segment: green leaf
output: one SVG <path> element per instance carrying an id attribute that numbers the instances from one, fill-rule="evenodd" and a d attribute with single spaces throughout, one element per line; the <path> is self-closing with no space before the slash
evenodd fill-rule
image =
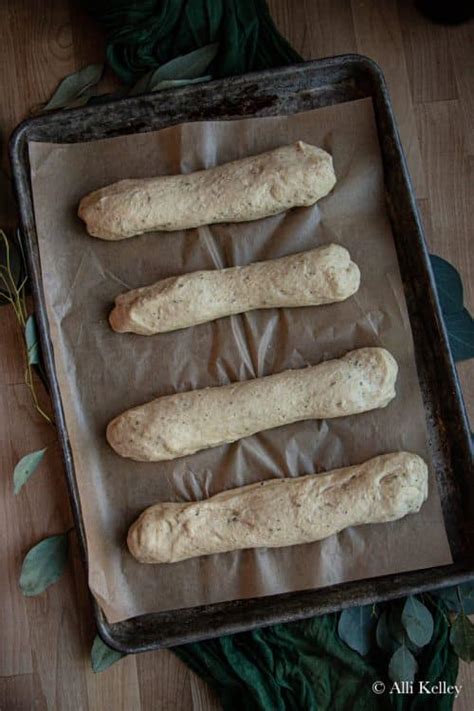
<path id="1" fill-rule="evenodd" d="M 66 108 L 78 108 L 86 105 L 89 101 L 94 95 L 94 89 L 89 89 L 82 94 L 76 99 L 68 104 Z"/>
<path id="2" fill-rule="evenodd" d="M 341 613 L 338 624 L 338 633 L 340 638 L 352 649 L 356 651 L 361 655 L 367 654 L 371 645 L 373 629 L 375 628 L 376 619 L 372 612 L 372 605 L 357 607 L 344 609 Z"/>
<path id="3" fill-rule="evenodd" d="M 467 310 L 463 306 L 463 289 L 460 276 L 455 267 L 445 260 L 435 255 L 430 255 L 437 291 L 453 357 L 456 362 L 474 357 L 474 321 Z"/>
<path id="4" fill-rule="evenodd" d="M 418 647 L 423 647 L 431 641 L 433 635 L 434 623 L 431 613 L 416 597 L 411 596 L 407 598 L 402 611 L 401 617 L 401 621 L 406 632 L 410 640 Z"/>
<path id="5" fill-rule="evenodd" d="M 156 84 L 150 85 L 149 91 L 157 91 L 163 89 L 182 86 L 199 83 L 203 83 L 212 80 L 212 75 L 207 75 L 205 76 L 199 77 L 192 79 L 187 79 L 165 80 L 160 81 Z"/>
<path id="6" fill-rule="evenodd" d="M 406 646 L 414 654 L 418 653 L 420 649 L 408 636 L 402 623 L 401 616 L 404 603 L 402 599 L 402 605 L 396 602 L 392 603 L 389 609 L 387 619 L 388 628 L 392 638 L 396 640 L 398 644 Z"/>
<path id="7" fill-rule="evenodd" d="M 129 92 L 129 96 L 133 96 L 174 86 L 181 86 L 187 84 L 197 83 L 208 81 L 212 78 L 210 75 L 202 75 L 206 70 L 217 54 L 218 44 L 214 43 L 195 50 L 185 55 L 176 58 L 162 65 L 155 70 L 147 73 L 139 79 Z"/>
<path id="8" fill-rule="evenodd" d="M 455 362 L 460 362 L 474 357 L 474 320 L 464 307 L 459 313 L 447 315 L 444 319 L 448 335 L 452 355 Z"/>
<path id="9" fill-rule="evenodd" d="M 13 478 L 14 484 L 14 494 L 17 495 L 23 486 L 29 479 L 35 471 L 43 458 L 47 448 L 45 448 L 26 455 L 18 462 L 14 470 Z"/>
<path id="10" fill-rule="evenodd" d="M 397 642 L 390 633 L 388 622 L 388 614 L 387 610 L 384 610 L 378 621 L 376 629 L 376 637 L 377 645 L 384 651 L 392 655 L 399 646 Z"/>
<path id="11" fill-rule="evenodd" d="M 39 364 L 39 349 L 37 335 L 35 318 L 33 314 L 27 318 L 25 329 L 25 337 L 27 352 L 28 362 L 31 364 Z"/>
<path id="12" fill-rule="evenodd" d="M 467 582 L 457 586 L 458 602 L 461 597 L 462 605 L 462 609 L 466 614 L 470 614 L 474 613 L 474 581 L 470 582 Z"/>
<path id="13" fill-rule="evenodd" d="M 38 595 L 53 583 L 57 581 L 64 571 L 67 560 L 68 552 L 68 534 L 61 534 L 46 538 L 32 548 L 27 554 L 23 562 L 19 583 L 22 591 L 25 596 L 33 596 Z"/>
<path id="14" fill-rule="evenodd" d="M 394 653 L 391 658 L 389 663 L 388 674 L 390 679 L 395 682 L 408 682 L 413 681 L 416 673 L 418 669 L 418 665 L 416 660 L 408 648 L 402 644 Z"/>
<path id="15" fill-rule="evenodd" d="M 474 581 L 461 584 L 462 585 L 447 587 L 432 591 L 431 594 L 437 598 L 442 600 L 448 610 L 458 612 L 464 611 L 466 614 L 470 614 L 474 613 Z"/>
<path id="16" fill-rule="evenodd" d="M 438 296 L 443 314 L 445 316 L 459 312 L 463 306 L 463 288 L 461 279 L 459 274 L 455 267 L 447 261 L 435 255 L 430 255 L 431 264 L 435 278 Z"/>
<path id="17" fill-rule="evenodd" d="M 461 659 L 467 662 L 470 662 L 474 660 L 474 625 L 466 615 L 462 613 L 457 616 L 452 625 L 450 633 L 450 641 L 455 651 Z"/>
<path id="18" fill-rule="evenodd" d="M 401 622 L 401 612 L 399 604 L 396 602 L 390 606 L 388 613 L 387 622 L 390 633 L 393 638 L 400 644 L 404 644 L 406 636 L 405 631 Z"/>
<path id="19" fill-rule="evenodd" d="M 197 49 L 185 55 L 176 58 L 160 66 L 153 73 L 151 79 L 151 85 L 163 80 L 190 79 L 194 79 L 200 77 L 207 69 L 216 56 L 219 47 L 218 43 L 213 43 Z"/>
<path id="20" fill-rule="evenodd" d="M 460 602 L 457 590 L 458 590 L 458 586 L 453 586 L 431 591 L 430 594 L 437 598 L 442 600 L 448 610 L 457 612 L 461 611 Z"/>
<path id="21" fill-rule="evenodd" d="M 52 96 L 45 106 L 43 110 L 47 111 L 57 109 L 68 107 L 76 101 L 85 93 L 94 86 L 99 83 L 102 77 L 104 69 L 104 65 L 94 64 L 90 64 L 78 71 L 65 77 L 60 83 Z"/>
<path id="22" fill-rule="evenodd" d="M 96 634 L 91 651 L 91 660 L 92 670 L 96 673 L 104 671 L 116 662 L 126 655 L 122 653 L 112 649 L 102 641 L 103 640 Z"/>

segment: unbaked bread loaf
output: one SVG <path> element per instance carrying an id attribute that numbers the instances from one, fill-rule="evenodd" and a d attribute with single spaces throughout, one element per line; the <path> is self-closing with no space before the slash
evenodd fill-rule
<path id="1" fill-rule="evenodd" d="M 98 190 L 84 197 L 80 202 L 78 215 L 85 222 L 89 235 L 108 240 L 119 240 L 150 231 L 169 231 L 180 230 L 221 222 L 243 222 L 266 217 L 296 206 L 310 206 L 330 192 L 336 181 L 331 155 L 319 148 L 299 141 L 294 144 L 211 168 L 187 174 L 161 176 L 149 179 L 123 180 Z"/>
<path id="2" fill-rule="evenodd" d="M 353 526 L 394 521 L 419 510 L 428 495 L 428 470 L 423 458 L 405 451 L 376 457 L 362 464 L 317 474 L 295 478 L 272 479 L 223 492 L 206 500 L 192 503 L 159 503 L 145 510 L 129 530 L 127 542 L 131 554 L 141 563 L 170 563 L 194 557 L 248 548 L 279 547 L 318 541 Z"/>
<path id="3" fill-rule="evenodd" d="M 149 335 L 184 328 L 234 314 L 263 308 L 312 306 L 345 300 L 359 289 L 360 273 L 356 264 L 352 262 L 348 251 L 343 247 L 332 244 L 278 259 L 254 263 L 247 266 L 194 272 L 164 279 L 152 285 L 127 292 L 118 296 L 109 318 L 110 324 L 115 331 Z"/>
<path id="4" fill-rule="evenodd" d="M 169 460 L 195 453 L 200 450 L 235 441 L 262 431 L 302 420 L 331 418 L 359 413 L 386 406 L 395 396 L 395 383 L 398 369 L 396 361 L 386 349 L 374 347 L 351 351 L 341 358 L 298 370 L 287 370 L 278 374 L 223 386 L 185 392 L 159 398 L 141 406 L 130 409 L 111 421 L 107 429 L 107 441 L 119 455 L 139 461 L 152 461 Z"/>

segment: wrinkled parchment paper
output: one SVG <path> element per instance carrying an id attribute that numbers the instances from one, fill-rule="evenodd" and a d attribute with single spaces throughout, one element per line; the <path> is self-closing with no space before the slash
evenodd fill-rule
<path id="1" fill-rule="evenodd" d="M 87 538 L 90 587 L 111 622 L 143 613 L 329 585 L 334 583 L 450 563 L 451 559 L 433 471 L 430 482 L 430 496 L 420 512 L 399 522 L 349 529 L 322 542 L 280 549 L 241 551 L 164 565 L 140 565 L 125 549 L 126 529 L 144 508 L 158 501 L 198 500 L 230 488 L 273 477 L 297 476 L 361 462 L 380 453 L 408 449 L 429 460 L 423 407 L 415 368 L 412 339 L 390 225 L 384 208 L 382 167 L 371 101 L 366 99 L 286 117 L 185 124 L 151 133 L 71 145 L 31 143 L 30 154 L 35 211 L 44 285 L 57 371 L 72 448 Z M 387 347 L 399 362 L 398 396 L 386 409 L 328 421 L 308 421 L 268 431 L 235 443 L 166 463 L 138 463 L 120 458 L 107 444 L 104 431 L 109 420 L 123 410 L 161 395 L 257 377 L 339 356 L 354 348 L 377 345 Z M 150 234 L 115 243 L 90 238 L 75 213 L 80 197 L 115 180 L 192 171 L 280 146 L 299 139 L 318 145 L 332 153 L 338 182 L 332 194 L 312 208 L 302 208 L 253 223 L 220 225 L 175 233 Z M 288 255 L 332 242 L 346 246 L 363 274 L 360 291 L 345 303 L 316 307 L 261 311 L 235 316 L 177 332 L 148 337 L 116 334 L 108 327 L 107 316 L 116 294 L 169 276 L 200 269 L 220 268 Z"/>

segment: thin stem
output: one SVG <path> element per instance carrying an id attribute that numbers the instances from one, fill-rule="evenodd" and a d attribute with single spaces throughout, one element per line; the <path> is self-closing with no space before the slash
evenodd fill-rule
<path id="1" fill-rule="evenodd" d="M 25 374 L 25 382 L 30 390 L 36 411 L 49 423 L 52 424 L 52 422 L 50 418 L 44 411 L 41 407 L 38 400 L 36 391 L 34 385 L 33 374 L 30 362 L 27 367 Z"/>
<path id="2" fill-rule="evenodd" d="M 24 249 L 23 240 L 19 227 L 16 231 L 16 241 L 21 253 L 22 261 L 22 263 L 25 267 L 26 263 L 26 257 Z"/>
<path id="3" fill-rule="evenodd" d="M 10 252 L 10 246 L 8 241 L 9 240 L 5 238 L 6 255 L 7 267 L 8 272 L 11 276 L 11 271 Z"/>
<path id="4" fill-rule="evenodd" d="M 20 294 L 19 299 L 21 318 L 21 323 L 23 327 L 23 329 L 26 325 L 27 315 L 26 297 L 24 289 L 23 288 Z"/>
<path id="5" fill-rule="evenodd" d="M 27 277 L 25 277 L 18 287 L 18 292 L 20 295 L 22 291 L 25 286 L 27 281 Z"/>

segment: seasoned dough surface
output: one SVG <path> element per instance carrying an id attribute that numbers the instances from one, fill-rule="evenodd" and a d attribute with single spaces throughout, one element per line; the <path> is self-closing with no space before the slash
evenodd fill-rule
<path id="1" fill-rule="evenodd" d="M 226 491 L 203 501 L 191 503 L 161 503 L 146 509 L 131 527 L 128 534 L 128 547 L 134 557 L 142 563 L 170 563 L 193 557 L 247 548 L 288 546 L 320 540 L 351 526 L 392 521 L 419 510 L 428 495 L 428 472 L 425 462 L 417 455 L 405 452 L 399 452 L 376 457 L 362 464 L 315 475 L 269 480 Z"/>
<path id="2" fill-rule="evenodd" d="M 185 392 L 158 398 L 146 404 L 128 410 L 111 421 L 107 429 L 107 441 L 119 455 L 140 461 L 155 461 L 175 459 L 208 448 L 235 441 L 261 431 L 303 420 L 330 418 L 359 413 L 385 406 L 395 397 L 395 383 L 398 369 L 396 361 L 388 351 L 382 348 L 364 348 L 348 352 L 344 357 L 297 370 L 287 370 L 278 374 L 223 386 Z"/>
<path id="3" fill-rule="evenodd" d="M 267 261 L 254 263 L 244 267 L 199 271 L 165 279 L 150 286 L 139 288 L 118 296 L 109 318 L 112 328 L 119 332 L 130 332 L 147 335 L 179 329 L 254 309 L 319 305 L 344 300 L 357 291 L 360 281 L 360 271 L 345 248 L 333 244 L 296 254 Z"/>
<path id="4" fill-rule="evenodd" d="M 78 212 L 90 235 L 109 240 L 119 240 L 150 231 L 169 231 L 180 230 L 221 222 L 243 222 L 262 218 L 279 213 L 296 206 L 310 206 L 330 192 L 336 181 L 331 155 L 319 148 L 300 141 L 281 147 L 268 152 L 234 161 L 211 168 L 187 174 L 160 176 L 155 178 L 123 180 L 90 193 L 81 200 Z"/>

